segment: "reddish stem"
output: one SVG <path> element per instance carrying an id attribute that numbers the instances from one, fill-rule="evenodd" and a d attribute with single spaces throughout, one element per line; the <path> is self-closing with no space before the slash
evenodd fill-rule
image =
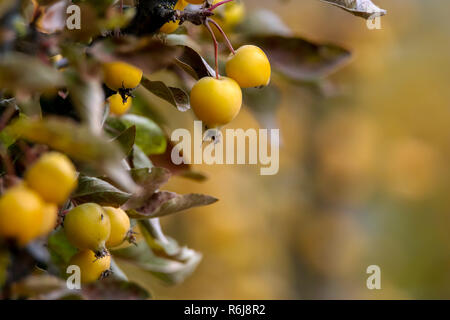
<path id="1" fill-rule="evenodd" d="M 15 175 L 15 170 L 13 162 L 8 154 L 6 150 L 1 152 L 0 153 L 0 161 L 1 159 L 6 170 L 7 176 L 12 177 L 16 176 Z"/>
<path id="2" fill-rule="evenodd" d="M 212 11 L 218 7 L 224 4 L 228 3 L 232 1 L 235 1 L 233 0 L 224 0 L 222 1 L 217 3 L 209 8 L 208 11 Z"/>
<path id="3" fill-rule="evenodd" d="M 221 33 L 227 44 L 227 45 L 234 56 L 235 52 L 236 53 L 231 43 L 231 42 L 225 32 L 220 26 L 219 24 L 212 19 L 211 18 L 207 18 L 207 21 L 212 23 L 218 30 Z"/>
<path id="4" fill-rule="evenodd" d="M 210 33 L 214 43 L 215 55 L 215 66 L 216 78 L 219 79 L 219 73 L 218 56 L 218 43 L 215 35 L 210 25 L 209 24 L 209 20 L 211 19 L 206 19 L 204 24 Z"/>
<path id="5" fill-rule="evenodd" d="M 24 155 L 24 158 L 21 159 L 21 161 L 25 167 L 29 167 L 29 166 L 35 159 L 35 157 L 33 155 L 32 148 L 28 146 L 26 142 L 22 140 L 21 140 L 17 142 L 17 145 Z"/>

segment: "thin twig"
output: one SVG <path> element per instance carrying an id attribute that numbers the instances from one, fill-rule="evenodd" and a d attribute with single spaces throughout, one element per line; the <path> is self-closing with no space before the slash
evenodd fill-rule
<path id="1" fill-rule="evenodd" d="M 7 152 L 7 150 L 0 150 L 0 158 L 2 161 L 6 170 L 6 172 L 7 176 L 11 176 L 12 177 L 16 175 L 15 172 L 15 170 L 13 162 L 11 159 L 11 158 Z"/>
<path id="2" fill-rule="evenodd" d="M 32 148 L 28 146 L 28 144 L 22 140 L 21 140 L 17 142 L 17 145 L 24 155 L 24 160 L 22 157 L 22 162 L 26 168 L 27 167 L 36 159 L 33 156 L 32 152 Z"/>

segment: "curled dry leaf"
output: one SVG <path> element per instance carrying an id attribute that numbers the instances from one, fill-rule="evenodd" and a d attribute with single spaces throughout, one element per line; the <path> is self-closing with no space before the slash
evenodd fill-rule
<path id="1" fill-rule="evenodd" d="M 160 81 L 152 81 L 144 77 L 141 82 L 141 85 L 154 94 L 164 100 L 168 102 L 174 106 L 180 111 L 184 112 L 190 109 L 189 98 L 188 94 L 180 88 L 172 87 L 167 86 L 164 82 Z"/>
<path id="2" fill-rule="evenodd" d="M 195 79 L 200 79 L 204 77 L 211 76 L 215 76 L 215 71 L 205 60 L 198 52 L 188 46 L 180 46 L 183 50 L 181 55 L 174 60 L 175 64 L 185 71 Z"/>
<path id="3" fill-rule="evenodd" d="M 339 7 L 357 16 L 364 17 L 362 18 L 368 19 L 375 16 L 381 16 L 386 15 L 387 11 L 378 7 L 370 0 L 320 0 L 322 1 Z"/>
<path id="4" fill-rule="evenodd" d="M 132 217 L 138 219 L 145 219 L 165 216 L 171 214 L 192 208 L 211 204 L 216 202 L 219 200 L 211 196 L 199 194 L 191 194 L 179 195 L 173 192 L 163 191 L 155 192 L 146 202 L 143 206 L 136 209 L 130 210 L 127 213 Z"/>

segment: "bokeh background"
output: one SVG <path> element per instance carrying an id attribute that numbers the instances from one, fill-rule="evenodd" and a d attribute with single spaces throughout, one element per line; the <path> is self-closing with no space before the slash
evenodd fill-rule
<path id="1" fill-rule="evenodd" d="M 196 166 L 195 170 L 205 172 L 210 179 L 202 183 L 174 177 L 166 188 L 180 193 L 195 192 L 210 194 L 221 200 L 216 204 L 163 219 L 163 226 L 168 234 L 204 254 L 203 260 L 196 272 L 182 284 L 174 287 L 164 286 L 153 278 L 128 266 L 132 278 L 148 279 L 147 285 L 157 298 L 194 299 L 379 299 L 450 298 L 450 130 L 450 22 L 448 15 L 450 4 L 447 0 L 376 0 L 376 4 L 389 11 L 382 19 L 382 30 L 368 30 L 364 20 L 316 0 L 288 1 L 260 0 L 244 0 L 249 12 L 264 7 L 278 13 L 295 33 L 314 41 L 337 43 L 353 51 L 352 61 L 321 84 L 321 95 L 316 88 L 308 85 L 297 86 L 284 82 L 281 88 L 284 95 L 276 115 L 282 138 L 279 173 L 274 176 L 260 176 L 258 166 Z M 366 267 L 377 264 L 381 269 L 381 290 L 368 290 L 366 286 Z M 259 124 L 249 112 L 244 110 L 230 128 L 259 128 Z M 166 107 L 161 109 L 171 120 L 173 129 L 179 126 L 191 128 L 193 119 L 182 120 L 176 111 Z"/>

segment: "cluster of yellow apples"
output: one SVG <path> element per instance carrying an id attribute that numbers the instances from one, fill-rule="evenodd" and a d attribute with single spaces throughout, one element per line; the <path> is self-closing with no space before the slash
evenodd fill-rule
<path id="1" fill-rule="evenodd" d="M 107 101 L 109 103 L 110 113 L 118 116 L 122 115 L 128 111 L 132 105 L 131 91 L 137 87 L 141 81 L 143 73 L 142 70 L 122 61 L 115 61 L 104 63 L 102 67 L 103 71 L 104 81 L 107 87 L 116 92 L 116 93 L 109 97 Z"/>
<path id="2" fill-rule="evenodd" d="M 190 104 L 196 116 L 209 128 L 214 128 L 222 126 L 230 122 L 236 117 L 240 110 L 242 105 L 242 88 L 263 87 L 269 84 L 271 76 L 271 65 L 265 53 L 259 47 L 252 45 L 244 45 L 235 51 L 221 27 L 226 30 L 238 24 L 243 18 L 245 14 L 245 7 L 241 1 L 234 1 L 226 2 L 219 0 L 215 0 L 210 10 L 214 11 L 219 10 L 217 17 L 217 22 L 207 18 L 206 25 L 211 21 L 226 39 L 232 52 L 226 63 L 226 77 L 218 75 L 217 56 L 217 46 L 216 37 L 213 33 L 213 39 L 216 44 L 216 73 L 215 77 L 205 77 L 199 80 L 193 87 L 190 94 Z M 174 9 L 182 10 L 189 4 L 193 4 L 198 5 L 206 2 L 203 0 L 179 0 Z M 178 22 L 168 22 L 159 31 L 167 33 L 175 31 L 178 26 Z"/>
<path id="3" fill-rule="evenodd" d="M 66 155 L 56 152 L 47 152 L 28 168 L 24 176 L 24 180 L 7 190 L 0 198 L 0 237 L 9 241 L 13 241 L 20 246 L 24 246 L 37 238 L 48 235 L 57 225 L 58 217 L 58 206 L 64 204 L 77 185 L 77 173 L 73 164 Z M 70 265 L 78 265 L 81 271 L 81 281 L 85 283 L 92 282 L 100 278 L 107 273 L 110 268 L 110 258 L 107 248 L 112 248 L 120 245 L 126 240 L 133 242 L 134 238 L 128 215 L 121 208 L 103 207 L 94 203 L 85 203 L 74 208 L 65 215 L 63 224 L 65 233 L 70 243 L 80 250 L 70 260 Z"/>
<path id="4" fill-rule="evenodd" d="M 241 88 L 261 87 L 269 85 L 271 74 L 271 65 L 265 53 L 259 47 L 252 45 L 245 45 L 236 50 L 230 48 L 232 52 L 226 63 L 226 77 L 218 74 L 213 77 L 204 77 L 195 84 L 190 93 L 190 102 L 195 115 L 209 128 L 220 127 L 232 121 L 240 111 L 242 104 L 242 93 Z M 142 78 L 142 70 L 124 62 L 117 61 L 103 64 L 104 83 L 111 89 L 118 92 L 108 98 L 111 114 L 122 115 L 130 108 L 132 101 L 129 92 L 138 86 Z M 219 17 L 219 23 L 233 25 L 239 22 L 244 15 L 245 10 L 242 3 L 233 1 L 225 4 L 223 12 Z M 205 0 L 179 0 L 174 8 L 182 11 L 188 4 L 203 4 Z M 170 33 L 178 29 L 179 21 L 164 23 L 160 31 L 166 33 Z M 213 4 L 220 4 L 221 1 L 216 0 Z"/>
<path id="5" fill-rule="evenodd" d="M 191 107 L 198 118 L 203 121 L 205 125 L 211 128 L 222 126 L 230 122 L 236 117 L 240 110 L 242 105 L 242 93 L 241 88 L 263 87 L 269 85 L 271 74 L 271 66 L 266 54 L 259 47 L 252 45 L 244 45 L 230 55 L 226 63 L 226 78 L 219 75 L 215 77 L 204 77 L 197 82 L 192 89 L 190 95 Z"/>
<path id="6" fill-rule="evenodd" d="M 79 250 L 70 260 L 69 265 L 76 265 L 80 268 L 81 274 L 81 282 L 86 283 L 90 283 L 100 279 L 108 275 L 110 271 L 111 258 L 107 248 L 117 247 L 127 240 L 133 242 L 133 233 L 128 215 L 121 208 L 107 207 L 103 207 L 95 203 L 85 203 L 74 208 L 67 213 L 64 219 L 64 231 L 69 242 Z"/>
<path id="7" fill-rule="evenodd" d="M 74 166 L 70 160 L 63 154 L 56 152 L 48 152 L 39 158 L 34 164 L 29 167 L 24 176 L 24 180 L 17 185 L 10 188 L 0 197 L 0 237 L 15 241 L 18 245 L 23 246 L 37 238 L 46 235 L 56 227 L 58 215 L 58 206 L 64 203 L 75 188 L 77 184 L 77 174 Z"/>

